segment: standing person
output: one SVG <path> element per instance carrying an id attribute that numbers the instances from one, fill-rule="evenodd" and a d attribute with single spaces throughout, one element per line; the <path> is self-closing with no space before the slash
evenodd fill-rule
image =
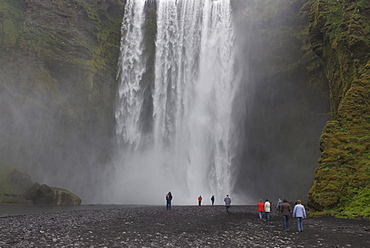
<path id="1" fill-rule="evenodd" d="M 169 210 L 171 209 L 171 202 L 173 197 L 171 192 L 168 192 L 167 196 L 166 194 L 166 209 Z"/>
<path id="2" fill-rule="evenodd" d="M 227 213 L 231 213 L 229 211 L 231 203 L 231 199 L 228 194 L 227 194 L 225 198 L 224 199 L 225 204 Z"/>
<path id="3" fill-rule="evenodd" d="M 202 199 L 201 194 L 198 198 L 198 205 L 201 206 Z"/>
<path id="4" fill-rule="evenodd" d="M 282 211 L 281 210 L 281 208 L 282 200 L 279 198 L 277 204 L 277 209 L 279 215 Z"/>
<path id="5" fill-rule="evenodd" d="M 214 205 L 215 198 L 213 194 L 211 198 L 212 206 Z"/>
<path id="6" fill-rule="evenodd" d="M 263 218 L 264 206 L 264 202 L 263 204 L 262 199 L 260 199 L 260 200 L 257 206 L 258 206 L 259 219 L 260 217 L 261 221 Z"/>
<path id="7" fill-rule="evenodd" d="M 280 207 L 283 218 L 283 223 L 284 231 L 289 231 L 289 218 L 291 211 L 291 207 L 289 203 L 288 203 L 286 199 L 285 198 L 282 202 Z"/>
<path id="8" fill-rule="evenodd" d="M 266 201 L 264 204 L 264 209 L 266 221 L 268 221 L 270 217 L 271 208 L 271 204 L 269 200 L 267 198 Z"/>
<path id="9" fill-rule="evenodd" d="M 306 212 L 304 207 L 301 203 L 303 202 L 301 200 L 297 200 L 297 204 L 295 206 L 293 210 L 293 217 L 297 219 L 297 224 L 298 232 L 303 232 L 303 226 L 302 219 L 305 218 L 306 218 Z"/>

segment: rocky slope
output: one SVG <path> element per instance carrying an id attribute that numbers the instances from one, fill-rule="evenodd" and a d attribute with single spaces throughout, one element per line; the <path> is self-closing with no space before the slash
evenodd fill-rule
<path id="1" fill-rule="evenodd" d="M 332 120 L 327 123 L 320 138 L 321 154 L 319 161 L 319 166 L 315 172 L 314 183 L 309 193 L 308 203 L 313 208 L 320 211 L 331 210 L 335 215 L 354 217 L 361 216 L 370 217 L 370 161 L 370 138 L 369 134 L 370 124 L 370 16 L 370 2 L 366 0 L 354 1 L 333 0 L 323 1 L 317 0 L 312 3 L 310 14 L 310 38 L 314 52 L 319 56 L 323 63 L 330 88 L 330 97 Z"/>

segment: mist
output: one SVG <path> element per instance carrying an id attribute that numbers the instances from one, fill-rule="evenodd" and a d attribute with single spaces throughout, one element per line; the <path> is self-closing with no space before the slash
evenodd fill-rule
<path id="1" fill-rule="evenodd" d="M 197 2 L 183 0 L 175 4 L 157 4 L 157 25 L 155 69 L 154 84 L 141 81 L 147 66 L 144 61 L 144 34 L 139 29 L 129 34 L 127 27 L 123 32 L 126 37 L 121 44 L 122 50 L 127 51 L 125 40 L 134 40 L 137 54 L 122 55 L 135 59 L 121 58 L 122 71 L 131 71 L 121 77 L 121 96 L 116 115 L 118 122 L 118 146 L 115 167 L 115 194 L 112 198 L 121 202 L 140 204 L 162 204 L 166 192 L 171 191 L 177 204 L 196 204 L 197 197 L 201 195 L 206 199 L 214 194 L 221 204 L 225 194 L 230 194 L 236 204 L 253 204 L 261 198 L 275 199 L 282 197 L 293 200 L 299 198 L 304 199 L 311 185 L 319 154 L 318 140 L 325 122 L 329 119 L 329 106 L 327 96 L 311 86 L 304 65 L 295 65 L 306 55 L 300 50 L 304 44 L 286 30 L 294 28 L 298 30 L 308 24 L 306 19 L 297 16 L 304 2 L 290 6 L 284 1 L 269 3 L 257 1 L 231 1 L 232 25 L 231 49 L 227 52 L 229 67 L 216 67 L 223 59 L 216 44 L 226 50 L 229 42 L 213 36 L 206 38 L 207 27 L 204 22 L 208 18 L 207 7 L 217 3 L 211 1 Z M 152 84 L 149 98 L 140 93 L 140 86 Z M 144 18 L 133 15 L 132 20 L 142 21 L 131 26 L 138 28 L 145 23 Z M 168 14 L 168 19 L 175 18 L 170 27 L 161 18 Z M 193 18 L 187 8 L 199 13 L 199 17 Z M 226 79 L 218 89 L 219 78 Z M 144 130 L 142 126 L 149 123 L 151 127 Z M 126 61 L 135 61 L 129 65 L 123 65 Z M 228 17 L 219 13 L 220 19 Z M 136 79 L 128 83 L 127 78 Z M 142 116 L 144 111 L 150 114 Z M 141 10 L 137 15 L 145 13 Z M 127 18 L 124 23 L 131 22 Z M 186 20 L 182 22 L 183 14 Z M 258 12 L 262 10 L 262 17 Z M 275 32 L 280 29 L 281 34 Z"/>
<path id="2" fill-rule="evenodd" d="M 3 63 L 0 69 L 0 162 L 29 174 L 35 182 L 66 188 L 81 197 L 84 203 L 153 204 L 164 204 L 166 192 L 171 191 L 174 196 L 173 204 L 197 204 L 197 196 L 202 195 L 206 205 L 215 194 L 217 204 L 223 204 L 224 194 L 230 194 L 234 204 L 255 204 L 260 198 L 274 201 L 281 197 L 290 200 L 305 199 L 312 182 L 319 155 L 319 137 L 326 121 L 330 119 L 328 93 L 327 89 L 319 90 L 312 85 L 306 66 L 311 58 L 301 50 L 308 43 L 295 35 L 308 26 L 307 16 L 300 14 L 304 1 L 275 0 L 271 1 L 243 0 L 207 1 L 183 0 L 171 5 L 162 5 L 155 1 L 127 1 L 121 41 L 121 53 L 117 63 L 119 68 L 117 78 L 104 79 L 97 90 L 99 100 L 92 104 L 89 83 L 92 77 L 85 68 L 76 68 L 55 62 L 44 65 L 25 60 L 17 60 L 17 64 Z M 43 73 L 39 80 L 33 76 L 35 71 Z M 172 25 L 166 22 L 166 17 L 172 17 Z M 41 84 L 47 77 L 49 85 Z M 129 34 L 128 29 L 137 32 Z"/>
<path id="3" fill-rule="evenodd" d="M 112 129 L 106 123 L 99 121 L 90 113 L 87 101 L 79 91 L 75 88 L 78 81 L 83 82 L 84 72 L 77 67 L 75 71 L 60 65 L 50 67 L 48 71 L 42 66 L 26 60 L 18 61 L 16 65 L 10 61 L 2 67 L 1 72 L 0 112 L 1 116 L 0 123 L 0 151 L 1 165 L 16 168 L 22 172 L 29 174 L 34 182 L 67 189 L 81 197 L 85 203 L 101 201 L 102 183 L 105 179 L 102 161 L 107 161 L 107 156 L 111 147 L 109 136 L 103 131 L 95 130 L 105 125 L 102 130 Z M 47 75 L 50 79 L 50 84 L 45 84 L 43 78 L 35 78 L 35 70 L 43 77 Z M 60 78 L 59 82 L 55 78 Z"/>
<path id="4" fill-rule="evenodd" d="M 254 204 L 260 199 L 269 199 L 276 202 L 278 198 L 285 198 L 292 201 L 299 199 L 306 199 L 308 191 L 312 185 L 313 174 L 317 166 L 317 160 L 320 155 L 319 138 L 325 124 L 330 118 L 328 91 L 326 81 L 321 82 L 323 88 L 318 88 L 312 82 L 313 78 L 305 69 L 310 60 L 317 60 L 311 51 L 304 53 L 302 47 L 310 43 L 308 38 L 297 37 L 297 33 L 303 32 L 308 24 L 308 19 L 302 9 L 305 1 L 294 1 L 279 1 L 255 1 L 235 2 L 237 28 L 241 45 L 238 54 L 244 54 L 238 58 L 247 70 L 243 73 L 244 89 L 237 99 L 237 108 L 242 109 L 245 105 L 244 116 L 238 118 L 238 129 L 242 131 L 239 137 L 236 156 L 234 161 L 235 169 L 233 176 L 235 181 L 234 192 L 248 204 Z M 322 68 L 319 75 L 324 75 Z"/>

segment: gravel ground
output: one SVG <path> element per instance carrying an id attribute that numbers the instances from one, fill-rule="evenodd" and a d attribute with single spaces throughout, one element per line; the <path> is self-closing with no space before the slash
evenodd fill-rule
<path id="1" fill-rule="evenodd" d="M 370 247 L 370 220 L 359 220 L 337 219 L 329 217 L 313 218 L 304 219 L 304 231 L 299 233 L 296 230 L 296 221 L 290 218 L 290 231 L 285 233 L 282 229 L 282 217 L 273 214 L 270 221 L 263 221 L 259 219 L 255 206 L 232 206 L 230 215 L 226 213 L 224 206 L 173 206 L 171 211 L 165 210 L 165 206 L 150 206 L 124 207 L 120 206 L 116 208 L 33 214 L 0 217 L 0 247 L 104 247 L 354 247 L 359 248 Z"/>

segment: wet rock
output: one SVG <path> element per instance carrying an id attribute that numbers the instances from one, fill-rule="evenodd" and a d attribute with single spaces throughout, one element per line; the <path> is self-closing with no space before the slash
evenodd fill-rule
<path id="1" fill-rule="evenodd" d="M 13 168 L 0 165 L 0 203 L 25 204 L 47 205 L 56 206 L 77 206 L 81 204 L 81 200 L 79 197 L 65 189 L 47 186 L 48 185 L 39 185 L 38 183 L 34 183 L 29 175 L 21 172 Z"/>
<path id="2" fill-rule="evenodd" d="M 61 188 L 54 187 L 50 187 L 44 184 L 43 184 L 36 189 L 36 191 L 34 199 L 34 204 L 39 205 L 43 205 L 62 206 L 60 205 L 66 206 L 64 205 L 73 206 L 77 206 L 81 204 L 81 199 L 77 196 L 69 191 Z"/>
<path id="3" fill-rule="evenodd" d="M 21 172 L 16 169 L 10 167 L 4 166 L 0 164 L 0 203 L 13 203 L 20 204 L 31 203 L 34 189 L 39 185 L 31 181 L 31 177 L 27 174 Z"/>

